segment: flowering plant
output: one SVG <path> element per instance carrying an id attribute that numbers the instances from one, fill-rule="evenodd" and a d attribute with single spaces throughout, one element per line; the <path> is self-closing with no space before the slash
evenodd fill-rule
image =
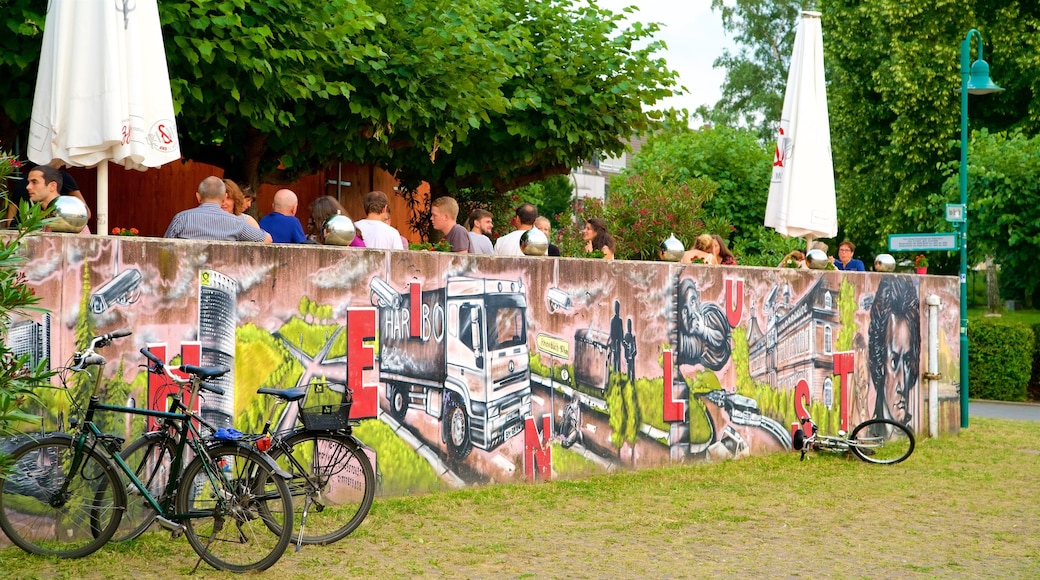
<path id="1" fill-rule="evenodd" d="M 13 173 L 17 172 L 22 166 L 22 164 L 17 157 L 4 151 L 0 151 L 0 194 L 6 195 L 8 191 L 8 182 L 7 178 Z"/>
<path id="2" fill-rule="evenodd" d="M 922 254 L 918 254 L 914 259 L 914 264 L 916 268 L 927 268 L 929 264 L 926 256 Z"/>
<path id="3" fill-rule="evenodd" d="M 434 244 L 429 242 L 415 243 L 410 243 L 408 250 L 444 252 L 451 252 L 451 244 L 446 240 L 442 240 Z"/>
<path id="4" fill-rule="evenodd" d="M 125 236 L 138 236 L 140 231 L 136 228 L 122 228 L 116 227 L 112 229 L 112 235 Z"/>

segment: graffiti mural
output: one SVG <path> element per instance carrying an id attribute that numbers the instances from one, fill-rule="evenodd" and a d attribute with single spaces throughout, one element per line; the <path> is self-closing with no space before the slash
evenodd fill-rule
<path id="1" fill-rule="evenodd" d="M 918 375 L 925 366 L 927 314 L 920 306 L 929 294 L 939 295 L 940 424 L 943 431 L 956 431 L 959 418 L 957 281 L 944 277 L 522 257 L 513 258 L 307 246 L 268 246 L 147 239 L 46 235 L 30 240 L 26 276 L 50 313 L 11 321 L 10 342 L 59 368 L 86 336 L 128 327 L 135 334 L 109 346 L 104 396 L 115 402 L 162 409 L 171 388 L 139 367 L 144 345 L 172 364 L 228 365 L 233 371 L 220 379 L 224 395 L 209 395 L 198 404 L 202 416 L 215 425 L 256 432 L 263 424 L 270 402 L 255 392 L 262 387 L 288 388 L 320 382 L 347 384 L 354 392 L 355 434 L 369 446 L 387 494 L 525 479 L 542 480 L 685 461 L 711 461 L 789 450 L 791 425 L 808 413 L 826 433 L 848 428 L 871 417 L 891 418 L 920 431 L 927 422 L 927 398 Z M 46 422 L 52 429 L 71 413 L 69 403 L 51 394 L 44 397 Z M 104 427 L 132 438 L 149 427 L 143 421 L 112 417 Z M 91 384 L 84 382 L 72 394 L 84 397 Z M 294 414 L 279 428 L 292 428 Z"/>

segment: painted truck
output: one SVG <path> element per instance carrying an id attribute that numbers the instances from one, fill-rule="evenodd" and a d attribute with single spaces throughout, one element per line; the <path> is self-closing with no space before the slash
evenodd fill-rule
<path id="1" fill-rule="evenodd" d="M 371 301 L 379 310 L 379 379 L 385 386 L 390 414 L 405 423 L 408 409 L 419 409 L 441 421 L 441 438 L 450 456 L 459 460 L 467 457 L 475 446 L 489 452 L 523 431 L 524 421 L 532 413 L 526 312 L 527 302 L 525 290 L 519 281 L 449 276 L 443 289 L 423 290 L 418 282 L 411 282 L 405 293 L 399 293 L 383 280 L 375 277 L 371 284 Z"/>

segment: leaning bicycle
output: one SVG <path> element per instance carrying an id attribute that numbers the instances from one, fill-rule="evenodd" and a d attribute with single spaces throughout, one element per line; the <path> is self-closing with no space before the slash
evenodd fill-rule
<path id="1" fill-rule="evenodd" d="M 894 464 L 906 460 L 912 453 L 916 444 L 914 434 L 908 426 L 888 419 L 871 419 L 859 424 L 848 434 L 840 430 L 837 436 L 819 435 L 817 426 L 810 417 L 803 417 L 792 435 L 792 448 L 800 452 L 801 460 L 805 460 L 808 451 L 826 451 L 836 453 L 851 453 L 865 462 L 877 464 Z"/>
<path id="2" fill-rule="evenodd" d="M 12 542 L 30 553 L 71 558 L 85 556 L 101 548 L 115 533 L 127 508 L 127 489 L 132 486 L 156 513 L 156 520 L 176 535 L 183 533 L 200 558 L 216 568 L 236 572 L 265 569 L 276 563 L 289 543 L 290 533 L 272 534 L 271 530 L 292 521 L 292 500 L 282 472 L 266 455 L 241 443 L 215 442 L 201 436 L 191 419 L 192 414 L 123 407 L 101 403 L 98 395 L 106 361 L 96 350 L 131 332 L 121 331 L 93 338 L 88 348 L 73 355 L 71 364 L 60 375 L 64 385 L 69 374 L 97 366 L 96 381 L 81 422 L 70 418 L 71 433 L 55 433 L 30 441 L 11 452 L 13 475 L 5 480 L 0 497 L 0 527 Z M 119 454 L 123 438 L 102 433 L 93 420 L 96 411 L 110 411 L 179 421 L 183 435 L 178 441 L 170 473 L 177 474 L 166 482 L 162 499 L 155 498 Z M 191 402 L 196 401 L 205 380 L 228 372 L 227 367 L 197 367 L 185 365 L 180 368 L 192 376 Z M 195 456 L 182 470 L 181 461 L 189 447 Z M 219 388 L 208 384 L 206 389 L 216 392 Z"/>
<path id="3" fill-rule="evenodd" d="M 294 521 L 293 540 L 298 551 L 302 544 L 328 544 L 346 537 L 360 525 L 370 510 L 375 494 L 376 476 L 363 444 L 353 436 L 349 412 L 352 404 L 351 391 L 346 385 L 324 382 L 290 389 L 260 388 L 257 393 L 276 398 L 261 433 L 236 435 L 265 451 L 289 475 L 288 484 L 293 499 Z M 167 421 L 127 446 L 121 454 L 140 479 L 151 489 L 162 489 L 173 470 L 174 441 L 180 436 L 178 424 Z M 132 539 L 147 530 L 157 515 L 148 505 L 131 497 L 124 522 L 113 538 L 117 541 Z M 141 353 L 150 361 L 150 372 L 163 376 L 167 383 L 184 388 L 186 380 L 176 375 L 153 353 L 142 348 Z M 200 427 L 214 433 L 217 429 L 196 415 L 194 419 Z M 175 394 L 168 403 L 172 408 L 183 408 L 182 399 Z M 275 521 L 271 530 L 279 535 L 283 530 Z M 289 426 L 283 430 L 272 426 Z"/>

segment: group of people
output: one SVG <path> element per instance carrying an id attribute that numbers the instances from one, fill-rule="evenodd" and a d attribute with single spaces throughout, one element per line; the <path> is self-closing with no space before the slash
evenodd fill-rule
<path id="1" fill-rule="evenodd" d="M 840 243 L 838 248 L 837 257 L 828 256 L 828 260 L 836 269 L 844 271 L 854 271 L 865 272 L 865 264 L 860 260 L 854 258 L 855 246 L 852 242 L 845 240 Z M 805 269 L 809 267 L 806 262 L 806 256 L 803 252 L 796 250 L 784 256 L 777 267 L 792 267 Z M 827 255 L 828 247 L 824 242 L 816 241 L 811 245 L 810 250 L 818 250 Z"/>
<path id="2" fill-rule="evenodd" d="M 711 265 L 736 265 L 735 257 L 729 249 L 724 239 L 720 235 L 706 234 L 700 234 L 694 241 L 694 247 L 684 252 L 680 263 L 691 263 L 696 262 Z"/>
<path id="3" fill-rule="evenodd" d="M 170 238 L 277 243 L 325 243 L 324 224 L 334 215 L 347 215 L 343 206 L 332 196 L 321 196 L 312 202 L 310 208 L 311 215 L 306 233 L 297 215 L 299 201 L 296 193 L 288 189 L 280 189 L 274 195 L 271 212 L 257 220 L 246 212 L 252 201 L 234 181 L 211 176 L 201 181 L 196 196 L 199 206 L 177 213 L 171 222 L 164 236 Z M 408 241 L 390 224 L 389 200 L 384 192 L 372 191 L 366 195 L 363 201 L 366 218 L 354 222 L 356 234 L 350 246 L 389 249 L 404 249 Z"/>
<path id="4" fill-rule="evenodd" d="M 249 212 L 256 195 L 244 191 L 232 180 L 209 176 L 201 182 L 196 195 L 199 206 L 178 213 L 169 225 L 164 237 L 175 238 L 276 243 L 325 243 L 323 226 L 330 217 L 347 214 L 340 202 L 328 195 L 315 199 L 310 206 L 311 215 L 306 232 L 297 216 L 298 196 L 289 189 L 278 190 L 274 196 L 271 212 L 257 220 Z M 490 238 L 494 223 L 494 215 L 485 209 L 474 209 L 469 216 L 469 231 L 457 223 L 459 206 L 455 198 L 444 196 L 432 201 L 430 224 L 449 244 L 452 252 L 510 256 L 524 255 L 522 244 L 525 232 L 537 228 L 551 241 L 551 223 L 530 203 L 521 204 L 510 219 L 513 230 L 492 242 Z M 370 191 L 363 199 L 365 218 L 354 222 L 356 234 L 351 246 L 399 250 L 408 248 L 408 241 L 390 222 L 390 206 L 388 196 L 382 191 Z M 24 193 L 16 189 L 12 200 L 22 196 L 49 209 L 60 195 L 70 195 L 84 200 L 73 178 L 61 169 L 59 162 L 33 167 L 22 185 Z M 681 262 L 714 265 L 736 265 L 736 259 L 720 235 L 702 234 L 695 239 L 693 247 L 682 255 Z M 587 218 L 582 233 L 587 256 L 614 259 L 615 243 L 602 218 Z M 863 262 L 854 258 L 855 244 L 846 240 L 839 244 L 837 256 L 828 258 L 839 271 L 866 271 Z M 778 266 L 807 268 L 805 253 L 794 251 L 784 257 Z M 550 242 L 547 251 L 548 256 L 561 256 L 560 247 Z M 811 249 L 827 252 L 827 245 L 817 240 Z M 9 204 L 6 217 L 9 223 L 13 218 L 15 204 Z"/>

